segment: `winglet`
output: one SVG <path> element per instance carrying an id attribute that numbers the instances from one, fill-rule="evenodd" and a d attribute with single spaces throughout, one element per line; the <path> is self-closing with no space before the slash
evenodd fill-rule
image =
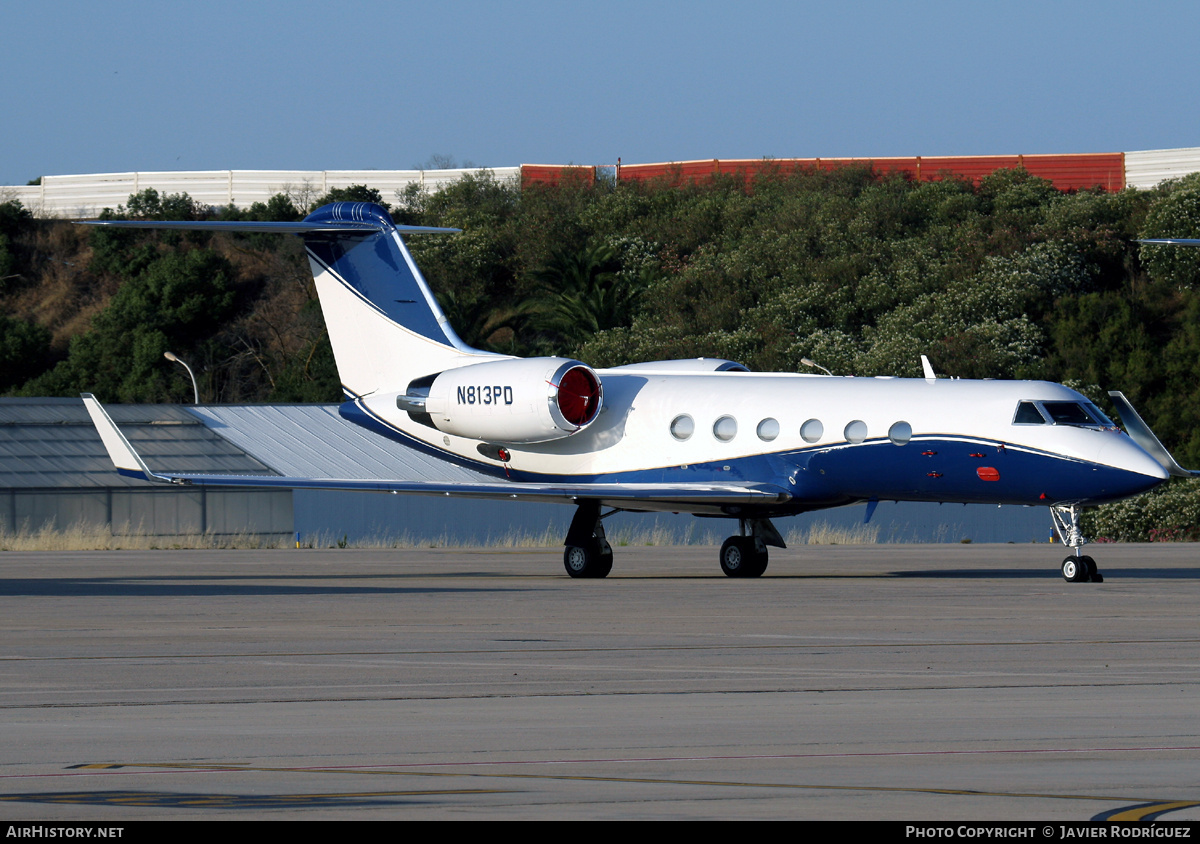
<path id="1" fill-rule="evenodd" d="M 123 435 L 93 394 L 83 393 L 81 397 L 109 455 L 119 473 L 126 476 L 151 481 L 170 482 L 170 480 L 152 472 Z"/>
<path id="2" fill-rule="evenodd" d="M 1186 469 L 1180 466 L 1161 443 L 1149 427 L 1142 419 L 1122 392 L 1109 390 L 1109 395 L 1112 399 L 1130 437 L 1147 452 L 1172 476 L 1185 478 L 1200 477 L 1200 472 Z"/>

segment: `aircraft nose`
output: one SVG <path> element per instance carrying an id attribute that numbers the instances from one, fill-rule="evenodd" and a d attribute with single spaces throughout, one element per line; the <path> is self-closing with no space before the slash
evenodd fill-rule
<path id="1" fill-rule="evenodd" d="M 1117 434 L 1100 451 L 1099 458 L 1101 462 L 1111 467 L 1140 476 L 1153 483 L 1164 481 L 1170 477 L 1167 469 L 1125 434 Z"/>

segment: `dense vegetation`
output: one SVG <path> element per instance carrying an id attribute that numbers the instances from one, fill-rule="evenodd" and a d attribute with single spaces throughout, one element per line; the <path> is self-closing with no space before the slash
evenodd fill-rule
<path id="1" fill-rule="evenodd" d="M 386 198 L 360 186 L 318 199 L 387 199 L 397 222 L 460 227 L 462 235 L 413 237 L 409 244 L 461 336 L 473 345 L 522 354 L 569 354 L 600 366 L 643 360 L 703 355 L 733 358 L 759 370 L 801 370 L 807 357 L 839 374 L 920 375 L 919 354 L 927 354 L 940 374 L 973 378 L 1036 378 L 1070 383 L 1107 407 L 1106 389 L 1123 389 L 1184 465 L 1200 466 L 1200 251 L 1138 245 L 1139 236 L 1200 236 L 1200 174 L 1147 191 L 1065 193 L 1021 170 L 1000 171 L 976 184 L 953 179 L 918 183 L 850 167 L 700 182 L 576 183 L 518 188 L 480 172 L 431 195 L 416 190 Z M 32 219 L 15 201 L 0 207 L 0 391 L 25 395 L 73 395 L 88 389 L 108 401 L 179 401 L 191 395 L 186 373 L 161 357 L 168 348 L 194 365 L 204 401 L 335 401 L 341 393 L 310 276 L 296 238 L 105 230 Z M 248 210 L 200 208 L 185 195 L 161 196 L 149 189 L 112 214 L 135 218 L 298 220 L 311 205 L 283 194 Z"/>

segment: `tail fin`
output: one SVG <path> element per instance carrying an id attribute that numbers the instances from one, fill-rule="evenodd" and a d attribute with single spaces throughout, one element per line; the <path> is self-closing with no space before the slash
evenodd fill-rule
<path id="1" fill-rule="evenodd" d="M 318 228 L 308 230 L 303 236 L 343 387 L 350 398 L 380 391 L 404 391 L 413 378 L 470 363 L 470 358 L 490 354 L 469 347 L 456 336 L 399 234 L 409 227 L 396 227 L 385 209 L 372 203 L 344 203 L 322 206 L 303 221 Z M 370 230 L 336 228 L 344 223 L 371 225 Z"/>
<path id="2" fill-rule="evenodd" d="M 481 356 L 497 356 L 467 346 L 456 336 L 403 241 L 400 233 L 446 233 L 457 229 L 395 225 L 385 208 L 373 203 L 341 202 L 320 207 L 301 222 L 185 221 L 87 221 L 91 225 L 133 228 L 213 230 L 297 234 L 303 236 L 344 392 L 351 398 L 382 391 L 404 392 L 412 379 L 470 363 Z"/>

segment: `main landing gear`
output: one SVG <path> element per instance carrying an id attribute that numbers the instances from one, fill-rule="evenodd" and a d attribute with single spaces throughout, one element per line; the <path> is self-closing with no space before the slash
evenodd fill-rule
<path id="1" fill-rule="evenodd" d="M 600 502 L 596 500 L 582 500 L 579 504 L 568 531 L 564 551 L 564 568 L 571 578 L 604 578 L 611 572 L 613 563 L 612 549 L 606 539 L 602 521 Z M 760 577 L 768 566 L 767 546 L 786 548 L 785 541 L 768 518 L 743 518 L 739 520 L 740 534 L 728 538 L 721 547 L 720 563 L 723 573 L 729 577 Z"/>
<path id="2" fill-rule="evenodd" d="M 564 553 L 564 564 L 567 574 L 574 578 L 604 578 L 610 573 L 613 563 L 612 548 L 606 540 L 600 514 L 600 503 L 594 499 L 580 502 L 567 534 Z"/>
<path id="3" fill-rule="evenodd" d="M 729 577 L 760 577 L 765 571 L 768 564 L 768 545 L 782 548 L 786 548 L 784 541 L 769 519 L 740 519 L 740 535 L 729 537 L 723 544 L 720 551 L 720 565 L 724 574 Z"/>
<path id="4" fill-rule="evenodd" d="M 1079 509 L 1077 505 L 1058 505 L 1050 507 L 1055 530 L 1062 544 L 1072 547 L 1074 553 L 1063 560 L 1061 567 L 1062 577 L 1069 582 L 1089 582 L 1099 583 L 1103 582 L 1103 575 L 1099 572 L 1094 559 L 1090 556 L 1081 554 L 1082 547 L 1086 542 L 1079 529 L 1078 522 Z"/>

